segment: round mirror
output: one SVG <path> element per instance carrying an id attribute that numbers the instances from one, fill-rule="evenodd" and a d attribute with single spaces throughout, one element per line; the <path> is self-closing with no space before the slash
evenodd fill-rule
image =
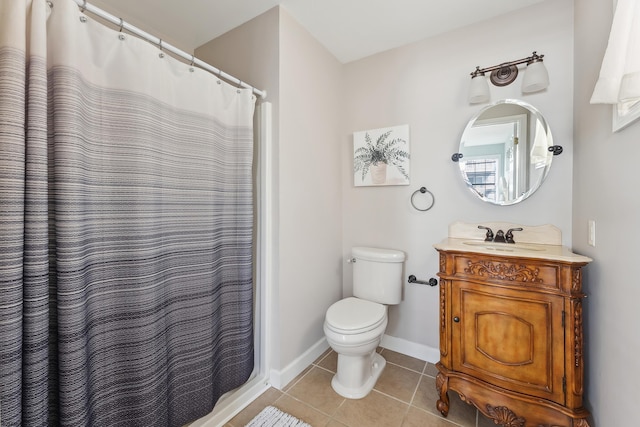
<path id="1" fill-rule="evenodd" d="M 470 190 L 484 201 L 499 205 L 509 205 L 517 203 L 527 198 L 539 188 L 549 171 L 554 153 L 548 150 L 553 144 L 550 130 L 541 113 L 532 106 L 519 100 L 502 100 L 483 109 L 467 124 L 462 136 L 459 149 L 458 161 L 461 173 Z"/>

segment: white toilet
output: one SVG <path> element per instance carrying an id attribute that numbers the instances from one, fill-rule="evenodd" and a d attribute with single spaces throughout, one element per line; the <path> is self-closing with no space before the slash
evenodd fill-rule
<path id="1" fill-rule="evenodd" d="M 324 332 L 330 346 L 338 355 L 337 372 L 332 381 L 332 387 L 339 394 L 347 398 L 356 399 L 364 397 L 372 390 L 386 363 L 383 357 L 376 352 L 387 325 L 387 306 L 401 303 L 402 285 L 402 271 L 405 254 L 401 251 L 386 249 L 359 247 L 353 247 L 352 251 L 353 273 L 353 297 L 344 298 L 330 306 L 325 317 Z"/>

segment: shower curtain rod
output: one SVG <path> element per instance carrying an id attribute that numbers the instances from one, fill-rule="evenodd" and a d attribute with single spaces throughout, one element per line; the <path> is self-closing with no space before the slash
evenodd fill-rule
<path id="1" fill-rule="evenodd" d="M 266 91 L 261 90 L 254 87 L 197 58 L 178 48 L 128 23 L 120 18 L 116 17 L 84 0 L 73 0 L 80 8 L 82 12 L 87 11 L 98 16 L 119 27 L 138 36 L 151 43 L 156 45 L 162 50 L 166 50 L 182 58 L 191 63 L 243 88 L 251 89 L 254 93 L 262 98 L 266 98 Z"/>

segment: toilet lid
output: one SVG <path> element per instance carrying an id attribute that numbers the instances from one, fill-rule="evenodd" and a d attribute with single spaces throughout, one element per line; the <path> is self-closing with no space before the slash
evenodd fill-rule
<path id="1" fill-rule="evenodd" d="M 327 310 L 326 317 L 326 322 L 332 329 L 344 331 L 346 333 L 363 330 L 368 330 L 376 327 L 383 322 L 386 316 L 386 306 L 381 304 L 353 297 L 349 297 L 335 303 Z"/>

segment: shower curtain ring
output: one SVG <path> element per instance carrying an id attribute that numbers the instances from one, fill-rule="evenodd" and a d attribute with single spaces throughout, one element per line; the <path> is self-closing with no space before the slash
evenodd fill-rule
<path id="1" fill-rule="evenodd" d="M 125 34 L 122 33 L 124 23 L 123 18 L 120 18 L 120 27 L 118 37 L 121 40 L 125 40 Z"/>
<path id="2" fill-rule="evenodd" d="M 195 71 L 194 66 L 194 64 L 195 58 L 193 54 L 191 56 L 191 63 L 189 69 L 190 72 L 194 72 Z"/>
<path id="3" fill-rule="evenodd" d="M 158 44 L 160 51 L 159 56 L 160 58 L 164 58 L 163 47 L 163 43 L 162 39 L 159 39 L 159 43 Z"/>
<path id="4" fill-rule="evenodd" d="M 87 1 L 88 0 L 84 0 L 83 3 L 83 5 L 81 7 L 81 13 L 84 13 L 86 9 Z"/>

